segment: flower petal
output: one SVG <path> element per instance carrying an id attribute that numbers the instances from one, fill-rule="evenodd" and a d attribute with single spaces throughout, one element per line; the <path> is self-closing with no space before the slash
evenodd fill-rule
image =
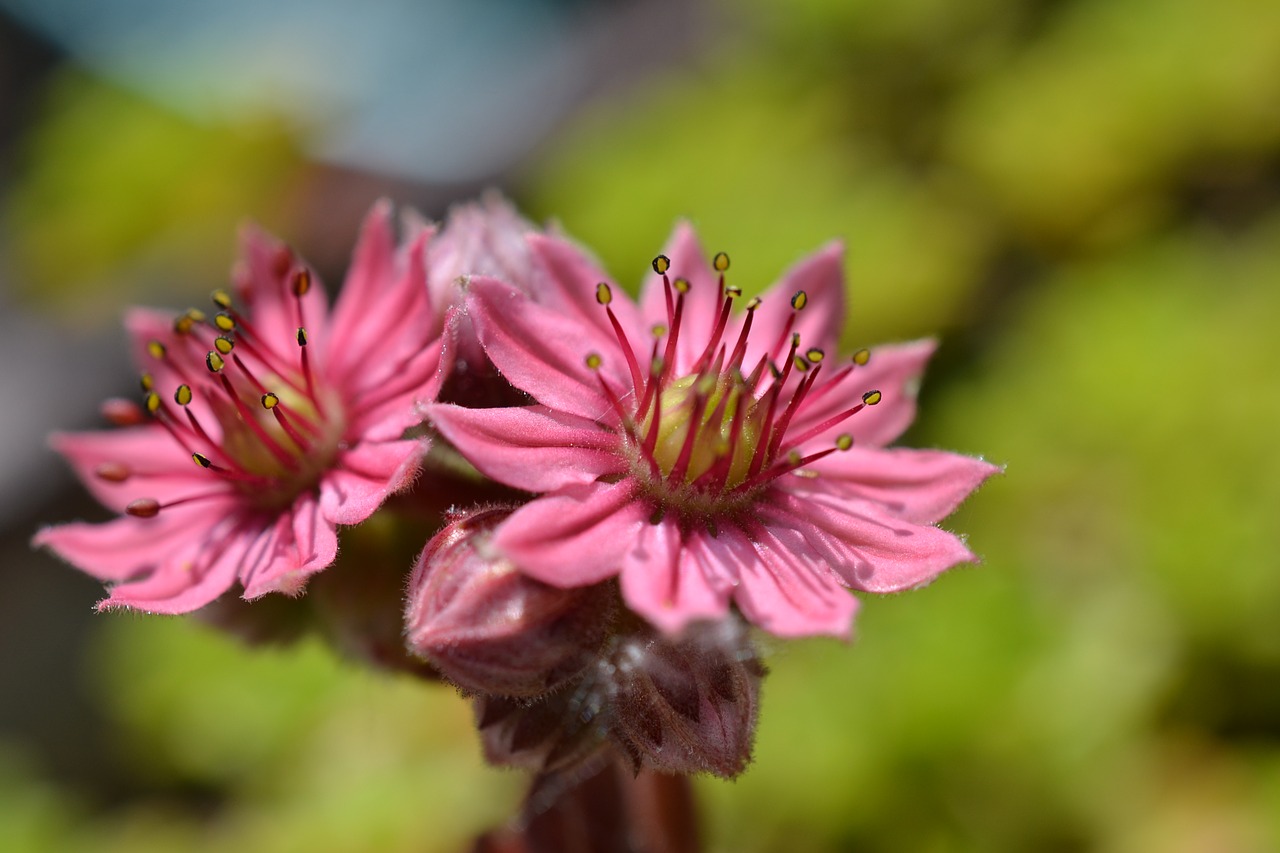
<path id="1" fill-rule="evenodd" d="M 456 279 L 462 276 L 479 275 L 497 278 L 530 293 L 531 251 L 524 235 L 534 227 L 522 218 L 511 203 L 496 191 L 485 191 L 478 202 L 463 203 L 450 208 L 446 223 L 431 247 L 429 284 L 435 305 L 446 305 L 455 301 Z"/>
<path id="2" fill-rule="evenodd" d="M 619 454 L 619 438 L 615 432 L 603 429 L 593 421 L 538 406 L 521 408 L 468 409 L 452 405 L 432 405 L 424 409 L 438 430 L 483 473 L 503 483 L 532 492 L 549 492 L 566 485 L 591 483 L 601 476 L 622 471 L 626 466 Z"/>
<path id="3" fill-rule="evenodd" d="M 765 522 L 748 535 L 737 529 L 721 530 L 720 535 L 722 562 L 739 577 L 733 598 L 749 621 L 778 636 L 830 635 L 845 638 L 849 636 L 858 601 L 843 586 L 834 573 L 817 559 L 797 531 Z"/>
<path id="4" fill-rule="evenodd" d="M 718 542 L 701 531 L 692 532 L 687 541 L 683 541 L 678 520 L 669 516 L 657 524 L 641 524 L 635 542 L 625 555 L 620 578 L 623 597 L 629 607 L 668 634 L 679 633 L 690 621 L 723 619 L 727 612 L 731 585 L 723 575 L 719 552 L 721 548 Z"/>
<path id="5" fill-rule="evenodd" d="M 102 580 L 121 581 L 143 574 L 161 564 L 169 553 L 199 548 L 216 519 L 235 512 L 234 503 L 228 500 L 211 506 L 207 503 L 168 508 L 155 518 L 144 519 L 127 516 L 103 523 L 78 522 L 43 528 L 33 539 L 32 545 L 47 547 L 72 565 Z"/>
<path id="6" fill-rule="evenodd" d="M 260 528 L 250 522 L 228 517 L 207 531 L 207 536 L 190 547 L 170 550 L 156 569 L 145 578 L 113 586 L 108 598 L 98 605 L 100 610 L 127 608 L 155 614 L 178 614 L 190 612 L 208 604 L 231 588 L 248 548 L 256 541 Z"/>
<path id="7" fill-rule="evenodd" d="M 638 309 L 624 291 L 613 284 L 598 263 L 586 255 L 582 249 L 563 238 L 532 233 L 526 238 L 534 256 L 546 273 L 534 295 L 539 303 L 596 328 L 605 338 L 617 338 L 605 309 L 597 300 L 597 285 L 602 282 L 610 286 L 615 298 L 609 305 L 634 348 L 648 342 L 646 327 Z"/>
<path id="8" fill-rule="evenodd" d="M 861 503 L 855 507 L 816 500 L 811 496 L 796 496 L 778 488 L 772 501 L 762 505 L 761 516 L 766 526 L 775 531 L 790 530 L 797 536 L 796 546 L 832 568 L 853 588 L 877 593 L 894 592 L 926 585 L 949 567 L 978 560 L 955 535 L 932 526 L 915 524 L 888 514 L 874 504 Z"/>
<path id="9" fill-rule="evenodd" d="M 440 330 L 427 287 L 425 254 L 433 229 L 422 227 L 401 252 L 395 248 L 390 205 L 384 201 L 375 205 L 365 220 L 347 279 L 334 309 L 327 358 L 328 372 L 335 384 L 357 388 L 373 387 L 396 379 L 403 364 L 414 359 L 423 349 L 438 344 Z"/>
<path id="10" fill-rule="evenodd" d="M 397 373 L 384 383 L 366 385 L 347 401 L 347 409 L 353 417 L 346 430 L 346 435 L 364 440 L 385 441 L 399 438 L 407 428 L 422 422 L 421 405 L 435 398 L 444 377 L 450 368 L 450 350 L 445 337 L 418 352 L 410 361 L 398 365 Z"/>
<path id="11" fill-rule="evenodd" d="M 322 516 L 319 503 L 313 494 L 305 493 L 296 499 L 291 509 L 281 513 L 264 542 L 259 543 L 263 551 L 262 556 L 243 567 L 240 573 L 245 599 L 251 600 L 270 592 L 279 592 L 289 595 L 299 595 L 310 575 L 331 565 L 337 555 L 337 537 L 335 527 Z"/>
<path id="12" fill-rule="evenodd" d="M 964 499 L 988 478 L 1002 469 L 983 460 L 943 451 L 898 448 L 886 450 L 854 447 L 847 452 L 833 454 L 811 463 L 808 468 L 819 475 L 813 479 L 794 478 L 794 484 L 788 487 L 791 492 L 816 492 L 830 495 L 833 499 L 873 501 L 895 516 L 917 523 L 933 523 L 951 514 Z"/>
<path id="13" fill-rule="evenodd" d="M 540 581 L 563 588 L 590 585 L 618 573 L 628 551 L 639 536 L 641 526 L 648 524 L 649 507 L 634 498 L 634 484 L 624 480 L 619 483 L 569 487 L 559 494 L 538 498 L 518 510 L 496 529 L 493 541 L 496 548 L 510 558 L 522 572 Z"/>
<path id="14" fill-rule="evenodd" d="M 599 388 L 600 377 L 584 363 L 589 353 L 596 352 L 604 357 L 599 372 L 618 388 L 629 382 L 627 369 L 616 340 L 583 323 L 536 304 L 518 290 L 495 280 L 477 277 L 470 280 L 467 309 L 490 359 L 509 382 L 551 408 L 593 419 L 609 416 L 612 407 Z"/>
<path id="15" fill-rule="evenodd" d="M 340 453 L 331 471 L 326 474 L 320 484 L 320 504 L 323 516 L 330 524 L 350 525 L 360 523 L 373 514 L 388 496 L 406 487 L 418 469 L 418 464 L 428 445 L 419 439 L 387 442 L 364 442 Z"/>

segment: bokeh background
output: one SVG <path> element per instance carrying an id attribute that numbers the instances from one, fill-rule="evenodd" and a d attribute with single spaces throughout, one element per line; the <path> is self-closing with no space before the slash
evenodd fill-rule
<path id="1" fill-rule="evenodd" d="M 453 851 L 515 809 L 521 778 L 482 766 L 465 704 L 449 690 L 349 665 L 319 641 L 252 649 L 191 620 L 91 614 L 99 586 L 26 544 L 39 523 L 101 516 L 43 444 L 49 429 L 95 426 L 97 402 L 135 387 L 118 321 L 123 305 L 141 301 L 183 308 L 225 280 L 237 223 L 250 216 L 288 239 L 337 283 L 363 210 L 382 193 L 439 218 L 452 202 L 497 185 L 538 221 L 551 217 L 596 249 L 619 281 L 637 282 L 676 217 L 689 217 L 749 291 L 833 235 L 847 240 L 848 346 L 934 334 L 943 340 L 906 443 L 972 452 L 1009 467 L 948 521 L 986 560 L 912 594 L 866 600 L 854 642 L 773 643 L 754 766 L 739 781 L 698 784 L 709 849 L 720 851 L 1277 851 L 1280 843 L 1280 6 L 1272 0 L 544 0 L 170 3 L 163 0 L 0 0 L 0 849 L 19 851 Z"/>

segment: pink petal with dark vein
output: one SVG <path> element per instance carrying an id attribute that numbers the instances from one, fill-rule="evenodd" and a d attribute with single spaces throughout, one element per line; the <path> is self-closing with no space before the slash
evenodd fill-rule
<path id="1" fill-rule="evenodd" d="M 291 511 L 282 512 L 271 531 L 272 539 L 266 555 L 259 564 L 241 575 L 245 599 L 253 599 L 270 592 L 279 592 L 289 595 L 296 595 L 300 593 L 310 575 L 331 565 L 337 554 L 337 537 L 334 525 L 323 517 L 316 497 L 308 492 L 296 498 Z"/>
<path id="2" fill-rule="evenodd" d="M 328 373 L 338 385 L 355 385 L 382 382 L 393 376 L 397 366 L 428 346 L 438 345 L 439 331 L 427 288 L 425 265 L 426 248 L 432 231 L 420 230 L 405 249 L 397 252 L 391 227 L 389 206 L 377 205 L 367 217 L 346 284 L 335 307 L 328 356 Z"/>
<path id="3" fill-rule="evenodd" d="M 955 535 L 932 526 L 915 524 L 888 514 L 873 504 L 837 505 L 808 496 L 800 497 L 778 490 L 769 503 L 761 507 L 761 518 L 770 529 L 789 529 L 798 532 L 797 546 L 829 565 L 853 588 L 877 593 L 894 592 L 926 585 L 946 569 L 961 563 L 976 562 L 976 558 Z"/>
<path id="4" fill-rule="evenodd" d="M 509 382 L 551 408 L 592 419 L 608 417 L 612 410 L 599 385 L 601 375 L 617 390 L 630 385 L 629 372 L 615 339 L 579 322 L 536 304 L 519 291 L 493 279 L 472 278 L 467 301 L 467 309 L 490 359 Z M 591 352 L 601 355 L 603 362 L 598 372 L 589 368 L 584 361 Z"/>
<path id="5" fill-rule="evenodd" d="M 1003 469 L 982 460 L 944 451 L 897 448 L 893 449 L 867 449 L 855 447 L 847 452 L 833 454 L 810 464 L 808 468 L 819 475 L 814 479 L 791 478 L 787 490 L 799 494 L 820 493 L 838 501 L 858 500 L 875 502 L 890 514 L 913 522 L 925 524 L 936 522 L 951 514 L 962 501 L 988 478 Z"/>
<path id="6" fill-rule="evenodd" d="M 234 503 L 228 500 L 175 507 L 164 510 L 156 518 L 144 519 L 127 516 L 96 524 L 78 522 L 43 528 L 33 539 L 33 545 L 47 547 L 64 560 L 92 575 L 106 581 L 122 581 L 155 568 L 170 554 L 179 550 L 198 548 L 217 519 L 236 513 Z"/>
<path id="7" fill-rule="evenodd" d="M 425 408 L 429 418 L 452 444 L 483 473 L 505 484 L 531 492 L 553 491 L 567 485 L 591 483 L 602 476 L 623 471 L 626 465 L 619 452 L 620 439 L 615 431 L 603 429 L 594 421 L 539 406 L 523 408 L 468 409 L 452 405 L 432 405 Z"/>
<path id="8" fill-rule="evenodd" d="M 562 493 L 536 499 L 518 510 L 496 529 L 493 541 L 496 548 L 510 558 L 522 572 L 545 583 L 565 588 L 590 585 L 617 574 L 621 569 L 624 557 L 637 539 L 651 512 L 648 506 L 634 498 L 632 484 L 625 480 L 612 485 L 596 484 L 566 488 Z"/>
<path id="9" fill-rule="evenodd" d="M 828 635 L 847 638 L 859 603 L 842 585 L 836 575 L 806 554 L 791 532 L 766 524 L 748 534 L 735 528 L 722 530 L 716 540 L 720 560 L 739 578 L 733 598 L 749 621 L 778 636 Z"/>
<path id="10" fill-rule="evenodd" d="M 731 585 L 723 575 L 724 569 L 719 558 L 720 544 L 702 531 L 693 532 L 687 541 L 683 541 L 678 520 L 667 517 L 657 524 L 644 524 L 639 526 L 634 544 L 625 555 L 620 576 L 622 594 L 629 608 L 643 616 L 667 634 L 676 634 L 692 621 L 721 619 L 727 614 Z"/>
<path id="11" fill-rule="evenodd" d="M 419 439 L 387 442 L 365 442 L 341 452 L 333 467 L 320 482 L 320 504 L 324 517 L 332 524 L 352 525 L 363 521 L 373 514 L 388 496 L 406 487 L 411 481 L 428 446 L 427 442 Z"/>
<path id="12" fill-rule="evenodd" d="M 256 526 L 243 527 L 237 519 L 227 518 L 208 531 L 205 539 L 190 546 L 171 550 L 154 571 L 144 578 L 114 586 L 108 597 L 97 606 L 101 610 L 127 608 L 155 614 L 178 614 L 190 612 L 208 604 L 232 587 L 247 550 L 256 539 L 260 528 Z"/>
<path id="13" fill-rule="evenodd" d="M 583 250 L 562 238 L 530 233 L 527 239 L 534 256 L 542 265 L 547 274 L 536 294 L 538 303 L 594 327 L 605 338 L 617 338 L 604 307 L 597 300 L 597 284 L 608 283 L 614 298 L 609 305 L 634 348 L 647 346 L 649 342 L 648 331 L 639 310 L 626 292 L 613 283 L 596 261 L 587 257 Z"/>
<path id="14" fill-rule="evenodd" d="M 421 406 L 436 397 L 443 378 L 449 369 L 449 348 L 433 344 L 399 366 L 397 372 L 383 383 L 364 385 L 347 401 L 351 419 L 346 430 L 347 435 L 361 440 L 384 441 L 399 438 L 407 428 L 422 422 Z"/>

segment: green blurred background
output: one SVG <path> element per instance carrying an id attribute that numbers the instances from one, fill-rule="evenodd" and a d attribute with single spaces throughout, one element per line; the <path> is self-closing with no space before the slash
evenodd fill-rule
<path id="1" fill-rule="evenodd" d="M 725 0 L 678 12 L 670 2 L 544 3 L 566 27 L 555 47 L 591 40 L 572 97 L 547 105 L 554 122 L 523 131 L 523 146 L 455 182 L 313 146 L 326 124 L 260 107 L 186 112 L 70 49 L 17 13 L 3 28 L 9 88 L 0 163 L 0 262 L 6 323 L 43 328 L 51 356 L 14 333 L 2 337 L 8 408 L 35 412 L 40 430 L 90 424 L 97 399 L 130 387 L 116 317 L 135 299 L 180 306 L 218 284 L 230 261 L 234 224 L 249 215 L 289 238 L 338 281 L 362 209 L 383 191 L 439 217 L 449 202 L 491 183 L 595 248 L 619 281 L 636 283 L 677 216 L 693 220 L 710 250 L 728 250 L 740 285 L 759 290 L 788 264 L 833 236 L 845 238 L 851 307 L 845 342 L 851 347 L 933 334 L 943 343 L 921 393 L 921 419 L 903 441 L 979 454 L 1009 467 L 943 525 L 965 533 L 985 563 L 953 572 L 921 592 L 865 600 L 854 642 L 771 643 L 755 763 L 739 781 L 698 784 L 709 849 L 720 851 L 1280 851 L 1280 334 L 1280 5 L 1270 0 Z M 0 758 L 0 850 L 455 850 L 515 809 L 521 778 L 482 767 L 465 704 L 448 690 L 359 669 L 311 639 L 289 648 L 250 649 L 190 620 L 87 615 L 98 587 L 24 545 L 35 524 L 97 514 L 52 458 L 6 427 L 0 449 L 37 467 L 5 469 Z M 79 380 L 101 359 L 120 361 L 90 387 Z"/>

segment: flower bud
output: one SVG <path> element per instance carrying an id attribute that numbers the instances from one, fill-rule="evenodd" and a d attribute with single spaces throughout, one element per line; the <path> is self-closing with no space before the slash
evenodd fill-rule
<path id="1" fill-rule="evenodd" d="M 419 558 L 411 580 L 405 617 L 408 648 L 433 663 L 445 676 L 465 691 L 495 696 L 535 697 L 548 693 L 572 679 L 594 660 L 609 630 L 613 608 L 611 591 L 604 586 L 562 590 L 525 577 L 510 561 L 494 553 L 489 544 L 491 529 L 510 513 L 508 509 L 488 509 L 453 519 L 429 542 Z"/>
<path id="2" fill-rule="evenodd" d="M 496 766 L 523 768 L 539 774 L 551 774 L 579 768 L 600 754 L 608 743 L 609 723 L 608 709 L 602 706 L 594 683 L 588 678 L 580 682 L 575 689 L 559 691 L 532 702 L 505 697 L 477 696 L 474 700 L 474 709 L 486 760 Z"/>
<path id="3" fill-rule="evenodd" d="M 646 765 L 663 772 L 686 773 L 709 772 L 728 779 L 740 774 L 750 761 L 758 709 L 758 688 L 765 671 L 739 622 L 727 620 L 719 623 L 693 626 L 677 639 L 644 630 L 622 640 L 613 658 L 614 738 L 631 756 L 636 766 Z"/>

